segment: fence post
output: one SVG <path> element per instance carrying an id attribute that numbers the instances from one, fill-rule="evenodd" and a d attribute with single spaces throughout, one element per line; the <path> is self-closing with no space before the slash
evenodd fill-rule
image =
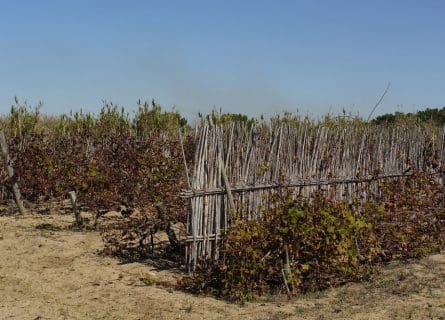
<path id="1" fill-rule="evenodd" d="M 11 165 L 11 160 L 9 154 L 8 147 L 5 136 L 4 132 L 0 130 L 0 144 L 1 152 L 5 161 L 5 165 L 8 175 L 11 186 L 15 201 L 18 207 L 21 214 L 26 214 L 26 210 L 21 199 L 21 195 L 19 187 L 17 181 L 17 177 L 14 173 L 14 169 Z"/>
<path id="2" fill-rule="evenodd" d="M 75 219 L 75 223 L 76 227 L 81 228 L 83 227 L 83 220 L 80 214 L 79 206 L 76 193 L 75 191 L 71 191 L 67 194 L 69 194 Z"/>

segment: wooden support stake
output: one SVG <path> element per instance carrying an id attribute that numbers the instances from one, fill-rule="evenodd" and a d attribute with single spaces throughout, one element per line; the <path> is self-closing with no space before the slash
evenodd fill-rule
<path id="1" fill-rule="evenodd" d="M 184 164 L 186 175 L 188 186 L 189 190 L 191 188 L 191 184 L 190 180 L 188 167 L 187 162 L 187 161 L 184 148 L 182 135 L 181 128 L 179 128 L 179 136 L 182 153 Z"/>
<path id="2" fill-rule="evenodd" d="M 72 208 L 74 215 L 75 219 L 75 223 L 78 228 L 80 228 L 83 226 L 83 222 L 80 212 L 77 199 L 76 192 L 74 191 L 70 191 L 69 194 L 71 200 Z"/>
<path id="3" fill-rule="evenodd" d="M 283 279 L 286 290 L 288 295 L 292 294 L 291 293 L 291 291 L 289 287 L 289 280 L 291 273 L 289 256 L 288 247 L 287 243 L 285 243 L 285 258 L 284 267 L 282 270 Z"/>
<path id="4" fill-rule="evenodd" d="M 20 214 L 26 214 L 26 210 L 21 199 L 21 195 L 19 187 L 17 182 L 17 178 L 11 165 L 11 160 L 9 154 L 8 147 L 5 136 L 3 131 L 0 131 L 0 142 L 1 152 L 5 161 L 5 164 L 11 186 L 15 201 L 19 209 Z"/>

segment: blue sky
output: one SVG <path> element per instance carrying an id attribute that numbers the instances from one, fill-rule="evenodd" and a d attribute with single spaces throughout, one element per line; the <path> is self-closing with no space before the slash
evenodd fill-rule
<path id="1" fill-rule="evenodd" d="M 375 114 L 397 111 L 412 111 L 427 107 L 445 106 L 445 2 L 441 1 L 212 1 L 94 1 L 22 1 L 0 1 L 0 112 L 8 112 L 15 95 L 32 104 L 43 101 L 43 112 L 58 113 L 81 109 L 97 112 L 103 99 L 134 109 L 137 101 L 154 98 L 166 108 L 174 106 L 188 117 L 217 108 L 230 112 L 238 112 L 255 115 L 297 110 L 315 116 L 328 112 L 339 113 L 343 109 L 366 117 L 390 80 L 392 88 Z"/>

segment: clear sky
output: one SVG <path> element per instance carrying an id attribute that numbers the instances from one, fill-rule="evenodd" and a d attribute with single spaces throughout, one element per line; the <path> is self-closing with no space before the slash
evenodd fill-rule
<path id="1" fill-rule="evenodd" d="M 390 80 L 391 89 L 376 114 L 397 111 L 412 111 L 426 107 L 444 107 L 445 100 L 445 1 L 438 0 L 308 1 L 192 1 L 117 1 L 109 0 L 7 1 L 0 0 L 0 113 L 8 111 L 15 95 L 34 104 L 41 100 L 44 104 L 42 112 L 57 113 L 81 109 L 97 112 L 103 99 L 134 109 L 137 100 L 154 98 L 166 108 L 174 106 L 188 117 L 217 108 L 254 115 L 296 110 L 316 116 L 328 112 L 339 113 L 343 109 L 366 117 Z"/>

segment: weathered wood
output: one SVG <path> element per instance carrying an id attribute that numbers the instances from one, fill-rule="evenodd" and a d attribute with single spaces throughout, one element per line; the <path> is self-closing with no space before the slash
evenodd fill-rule
<path id="1" fill-rule="evenodd" d="M 374 176 L 369 176 L 361 178 L 338 178 L 314 180 L 306 180 L 294 181 L 287 183 L 282 183 L 266 184 L 239 186 L 230 187 L 231 194 L 236 193 L 256 191 L 261 190 L 285 188 L 305 187 L 312 186 L 320 186 L 340 184 L 350 184 L 368 182 L 388 179 L 393 178 L 409 177 L 413 173 L 401 173 L 399 174 L 393 174 Z M 223 188 L 211 188 L 203 190 L 186 190 L 179 195 L 184 198 L 189 198 L 200 197 L 208 195 L 223 195 L 228 193 L 225 187 Z"/>
<path id="2" fill-rule="evenodd" d="M 0 145 L 1 151 L 5 164 L 6 170 L 8 174 L 10 184 L 13 194 L 15 202 L 19 209 L 20 214 L 26 214 L 26 210 L 23 204 L 22 197 L 14 170 L 11 164 L 11 160 L 9 154 L 8 145 L 6 141 L 5 135 L 3 131 L 0 131 Z"/>
<path id="3" fill-rule="evenodd" d="M 197 141 L 194 165 L 189 188 L 180 195 L 191 200 L 191 211 L 188 217 L 186 255 L 186 262 L 189 269 L 193 269 L 195 262 L 202 257 L 213 259 L 218 258 L 218 244 L 221 235 L 229 226 L 233 208 L 248 219 L 257 219 L 274 205 L 271 196 L 285 188 L 294 196 L 310 196 L 314 191 L 323 190 L 331 197 L 347 201 L 354 199 L 365 202 L 380 194 L 382 181 L 404 179 L 418 170 L 436 176 L 445 165 L 445 129 L 433 130 L 411 126 L 375 126 L 362 123 L 358 125 L 353 123 L 315 123 L 295 120 L 262 122 L 252 126 L 238 122 L 217 124 L 208 119 L 197 130 Z M 431 165 L 432 162 L 439 169 L 435 170 Z"/>
<path id="4" fill-rule="evenodd" d="M 224 164 L 221 157 L 219 157 L 219 165 L 224 184 L 225 192 L 227 195 L 230 208 L 230 209 L 235 210 L 235 206 L 233 196 L 232 191 L 226 172 L 224 165 Z"/>
<path id="5" fill-rule="evenodd" d="M 188 183 L 188 187 L 191 188 L 191 184 L 190 180 L 189 173 L 186 156 L 185 153 L 181 128 L 178 129 L 179 133 L 179 137 L 182 153 L 185 170 L 187 182 Z"/>
<path id="6" fill-rule="evenodd" d="M 76 192 L 75 191 L 71 191 L 67 194 L 69 194 L 72 206 L 73 213 L 75 218 L 75 223 L 76 227 L 81 228 L 83 227 L 83 220 L 80 213 L 80 210 L 77 198 Z"/>
<path id="7" fill-rule="evenodd" d="M 290 261 L 289 257 L 288 246 L 286 242 L 284 245 L 285 255 L 285 259 L 283 263 L 282 273 L 284 285 L 286 289 L 288 295 L 292 294 L 291 293 L 289 286 L 290 284 L 292 287 L 292 283 L 289 283 L 289 279 L 291 276 L 291 272 Z"/>

